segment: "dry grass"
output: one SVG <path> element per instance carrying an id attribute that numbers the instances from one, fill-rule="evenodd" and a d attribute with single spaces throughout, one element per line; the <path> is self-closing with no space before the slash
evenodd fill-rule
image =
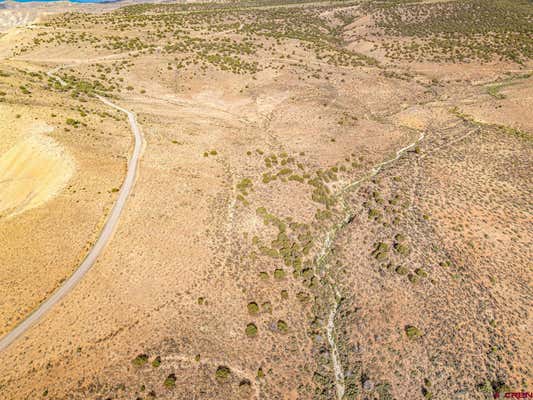
<path id="1" fill-rule="evenodd" d="M 54 139 L 68 150 L 78 169 L 70 184 L 46 202 L 13 218 L 23 233 L 2 237 L 11 266 L 32 255 L 31 267 L 5 273 L 12 280 L 27 276 L 1 306 L 10 326 L 47 294 L 27 295 L 34 282 L 48 272 L 50 292 L 83 255 L 82 239 L 93 238 L 122 178 L 130 136 L 126 121 L 93 100 L 99 93 L 135 112 L 147 141 L 137 182 L 112 243 L 77 288 L 22 340 L 0 355 L 0 391 L 9 398 L 72 398 L 333 399 L 337 395 L 328 324 L 331 314 L 347 398 L 484 398 L 481 389 L 506 384 L 517 390 L 532 384 L 527 364 L 531 340 L 523 325 L 528 313 L 526 296 L 507 300 L 504 294 L 518 287 L 527 292 L 531 141 L 523 140 L 533 123 L 528 115 L 530 76 L 508 72 L 529 63 L 527 47 L 515 61 L 504 60 L 482 70 L 479 58 L 471 57 L 471 70 L 451 61 L 445 47 L 431 47 L 439 57 L 409 65 L 410 51 L 399 57 L 384 50 L 390 36 L 404 44 L 417 40 L 413 35 L 436 35 L 436 23 L 411 35 L 406 29 L 420 25 L 418 14 L 447 10 L 446 18 L 460 14 L 459 26 L 468 24 L 465 5 L 453 2 L 407 5 L 403 2 L 359 4 L 345 2 L 175 5 L 135 5 L 104 14 L 74 13 L 51 16 L 35 29 L 22 30 L 16 41 L 4 38 L 0 53 L 12 51 L 16 61 L 0 60 L 0 110 L 23 110 L 21 120 L 1 128 L 0 157 L 21 138 L 10 133 L 29 125 L 33 116 L 54 128 Z M 506 55 L 500 47 L 510 28 L 504 22 L 492 36 L 489 54 Z M 58 73 L 67 84 L 66 88 L 45 76 L 52 63 L 70 65 Z M 58 251 L 50 244 L 49 233 L 73 244 Z M 457 27 L 471 49 L 484 44 Z M 54 276 L 40 266 L 62 264 Z M 409 148 L 394 160 L 397 151 L 410 144 Z M 484 7 L 483 20 L 494 17 Z M 24 243 L 31 228 L 35 239 Z M 522 11 L 512 20 L 528 18 Z"/>

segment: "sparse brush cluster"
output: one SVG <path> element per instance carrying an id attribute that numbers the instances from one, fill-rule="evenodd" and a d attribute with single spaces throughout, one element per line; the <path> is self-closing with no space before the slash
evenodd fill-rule
<path id="1" fill-rule="evenodd" d="M 389 58 L 415 61 L 457 62 L 506 60 L 521 63 L 531 58 L 533 54 L 533 47 L 531 39 L 533 32 L 533 5 L 527 0 L 470 0 L 460 1 L 437 2 L 428 4 L 407 4 L 403 1 L 389 2 L 369 2 L 363 7 L 373 15 L 376 27 L 386 35 L 410 40 L 387 41 L 381 44 Z"/>
<path id="2" fill-rule="evenodd" d="M 174 61 L 168 65 L 168 69 L 182 70 L 194 66 L 205 72 L 209 67 L 237 74 L 254 74 L 266 68 L 283 69 L 284 65 L 279 66 L 271 61 L 261 63 L 257 61 L 258 56 L 270 53 L 273 58 L 293 60 L 302 68 L 309 69 L 308 64 L 294 54 L 287 54 L 282 48 L 287 44 L 296 42 L 303 51 L 312 53 L 322 63 L 336 66 L 353 67 L 377 64 L 376 60 L 348 49 L 343 45 L 342 30 L 323 17 L 324 10 L 335 10 L 343 6 L 344 1 L 337 4 L 291 8 L 257 8 L 258 4 L 245 3 L 208 6 L 161 5 L 124 7 L 114 12 L 95 15 L 78 13 L 68 13 L 51 19 L 43 25 L 53 31 L 37 33 L 31 42 L 18 46 L 18 54 L 27 52 L 38 47 L 49 47 L 61 45 L 74 46 L 84 45 L 96 49 L 116 52 L 130 52 L 139 55 L 159 52 L 175 56 Z M 311 68 L 309 77 L 319 78 L 323 73 L 320 68 Z M 107 26 L 104 35 L 97 28 L 101 26 Z"/>

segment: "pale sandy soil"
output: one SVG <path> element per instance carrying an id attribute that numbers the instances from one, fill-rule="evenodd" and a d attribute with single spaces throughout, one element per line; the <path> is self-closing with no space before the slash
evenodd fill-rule
<path id="1" fill-rule="evenodd" d="M 5 219 L 45 203 L 65 187 L 75 170 L 74 162 L 70 156 L 52 139 L 37 133 L 15 145 L 0 158 L 0 213 Z"/>
<path id="2" fill-rule="evenodd" d="M 6 32 L 13 28 L 31 25 L 41 18 L 45 18 L 47 15 L 59 12 L 71 11 L 82 9 L 82 6 L 68 2 L 55 2 L 45 3 L 39 2 L 25 3 L 9 2 L 0 3 L 0 32 Z"/>
<path id="3" fill-rule="evenodd" d="M 48 15 L 52 15 L 57 13 L 78 11 L 91 12 L 100 12 L 116 8 L 120 5 L 111 3 L 96 5 L 88 3 L 87 4 L 73 3 L 66 1 L 20 3 L 12 1 L 0 2 L 0 32 L 6 32 L 13 28 L 27 26 L 46 18 Z M 130 3 L 134 3 L 134 1 L 121 2 L 121 5 Z"/>
<path id="4" fill-rule="evenodd" d="M 67 118 L 79 118 L 79 113 L 70 110 L 68 98 L 56 95 L 41 97 L 39 88 L 35 86 L 30 97 L 13 104 L 0 103 L 2 141 L 0 146 L 1 180 L 0 186 L 2 215 L 0 219 L 0 256 L 2 263 L 0 274 L 7 284 L 2 286 L 2 316 L 0 320 L 0 331 L 5 332 L 25 314 L 29 312 L 64 280 L 69 275 L 84 256 L 88 245 L 93 241 L 116 195 L 111 189 L 119 186 L 125 169 L 125 157 L 129 149 L 131 139 L 124 129 L 128 125 L 123 121 L 102 121 L 97 117 L 89 117 L 94 125 L 90 128 L 81 127 L 74 129 L 65 124 Z M 96 103 L 90 106 L 101 110 L 106 110 Z M 6 70 L 15 71 L 11 65 Z"/>

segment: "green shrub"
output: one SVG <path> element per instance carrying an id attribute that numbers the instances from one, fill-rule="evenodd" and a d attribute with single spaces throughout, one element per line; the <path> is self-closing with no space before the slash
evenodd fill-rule
<path id="1" fill-rule="evenodd" d="M 402 242 L 406 240 L 404 239 L 406 239 L 404 235 L 400 233 L 399 233 L 395 235 L 395 240 L 398 242 Z"/>
<path id="2" fill-rule="evenodd" d="M 410 253 L 410 249 L 408 245 L 400 243 L 395 243 L 394 248 L 399 254 L 404 255 L 404 256 L 409 254 Z"/>
<path id="3" fill-rule="evenodd" d="M 152 365 L 155 369 L 156 368 L 160 366 L 161 364 L 161 358 L 162 357 L 158 356 L 153 360 Z"/>
<path id="4" fill-rule="evenodd" d="M 132 362 L 134 365 L 139 367 L 143 365 L 148 362 L 149 357 L 145 354 L 139 354 L 136 358 L 132 360 Z"/>
<path id="5" fill-rule="evenodd" d="M 274 277 L 277 279 L 282 279 L 284 278 L 286 274 L 284 270 L 282 269 L 276 269 L 274 272 Z"/>
<path id="6" fill-rule="evenodd" d="M 229 378 L 231 374 L 231 371 L 229 367 L 225 366 L 219 366 L 216 371 L 215 373 L 216 379 L 223 381 Z"/>
<path id="7" fill-rule="evenodd" d="M 282 333 L 286 333 L 288 330 L 288 326 L 286 322 L 282 320 L 278 320 L 277 323 L 277 329 Z"/>
<path id="8" fill-rule="evenodd" d="M 372 219 L 377 220 L 381 218 L 381 213 L 379 210 L 375 209 L 370 209 L 368 213 L 369 220 L 370 219 Z"/>
<path id="9" fill-rule="evenodd" d="M 291 181 L 296 181 L 300 183 L 304 183 L 304 178 L 301 176 L 294 174 L 289 177 L 290 182 Z"/>
<path id="10" fill-rule="evenodd" d="M 419 268 L 415 270 L 415 274 L 422 278 L 426 278 L 428 275 L 428 274 L 424 269 L 420 268 Z"/>
<path id="11" fill-rule="evenodd" d="M 256 325 L 252 323 L 250 323 L 246 326 L 245 333 L 248 337 L 254 337 L 257 335 L 258 331 L 258 329 Z"/>
<path id="12" fill-rule="evenodd" d="M 429 389 L 425 388 L 426 387 L 422 388 L 422 393 L 424 397 L 424 399 L 429 400 L 431 400 L 433 397 L 433 393 L 428 390 Z"/>
<path id="13" fill-rule="evenodd" d="M 168 375 L 163 384 L 167 389 L 171 389 L 175 387 L 176 379 L 176 378 L 175 374 L 171 374 L 169 375 Z"/>
<path id="14" fill-rule="evenodd" d="M 257 303 L 255 302 L 250 302 L 249 304 L 248 302 L 247 308 L 248 312 L 252 315 L 255 315 L 259 313 L 259 307 Z"/>
<path id="15" fill-rule="evenodd" d="M 248 191 L 252 188 L 253 184 L 252 180 L 249 178 L 244 178 L 237 184 L 237 188 L 244 196 L 248 195 Z"/>
<path id="16" fill-rule="evenodd" d="M 81 122 L 72 118 L 67 118 L 66 120 L 66 124 L 74 127 L 78 127 L 80 123 Z"/>
<path id="17" fill-rule="evenodd" d="M 305 303 L 309 301 L 310 297 L 307 293 L 303 292 L 298 292 L 296 296 L 300 302 Z"/>
<path id="18" fill-rule="evenodd" d="M 405 327 L 405 332 L 406 334 L 409 339 L 416 339 L 422 336 L 424 334 L 418 328 L 414 326 L 409 325 Z"/>
<path id="19" fill-rule="evenodd" d="M 407 268 L 405 266 L 401 265 L 400 265 L 398 266 L 397 266 L 395 271 L 400 275 L 405 275 L 409 272 Z"/>
<path id="20" fill-rule="evenodd" d="M 380 242 L 378 243 L 377 243 L 375 248 L 372 254 L 378 261 L 383 261 L 387 257 L 389 249 L 389 245 L 385 243 L 381 242 Z"/>

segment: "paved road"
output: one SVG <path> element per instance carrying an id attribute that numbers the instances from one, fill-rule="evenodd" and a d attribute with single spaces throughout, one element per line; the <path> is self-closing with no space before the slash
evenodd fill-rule
<path id="1" fill-rule="evenodd" d="M 142 135 L 133 113 L 115 104 L 103 97 L 97 96 L 99 100 L 108 106 L 127 114 L 131 130 L 134 136 L 134 147 L 132 155 L 128 163 L 127 173 L 116 202 L 96 242 L 83 261 L 70 278 L 65 281 L 58 289 L 31 314 L 28 316 L 11 331 L 0 339 L 0 352 L 6 349 L 18 338 L 22 335 L 45 314 L 69 292 L 83 277 L 94 264 L 96 260 L 110 240 L 117 225 L 121 214 L 135 182 L 143 141 Z M 63 85 L 67 84 L 59 78 L 53 75 L 52 70 L 48 75 L 59 81 Z"/>

